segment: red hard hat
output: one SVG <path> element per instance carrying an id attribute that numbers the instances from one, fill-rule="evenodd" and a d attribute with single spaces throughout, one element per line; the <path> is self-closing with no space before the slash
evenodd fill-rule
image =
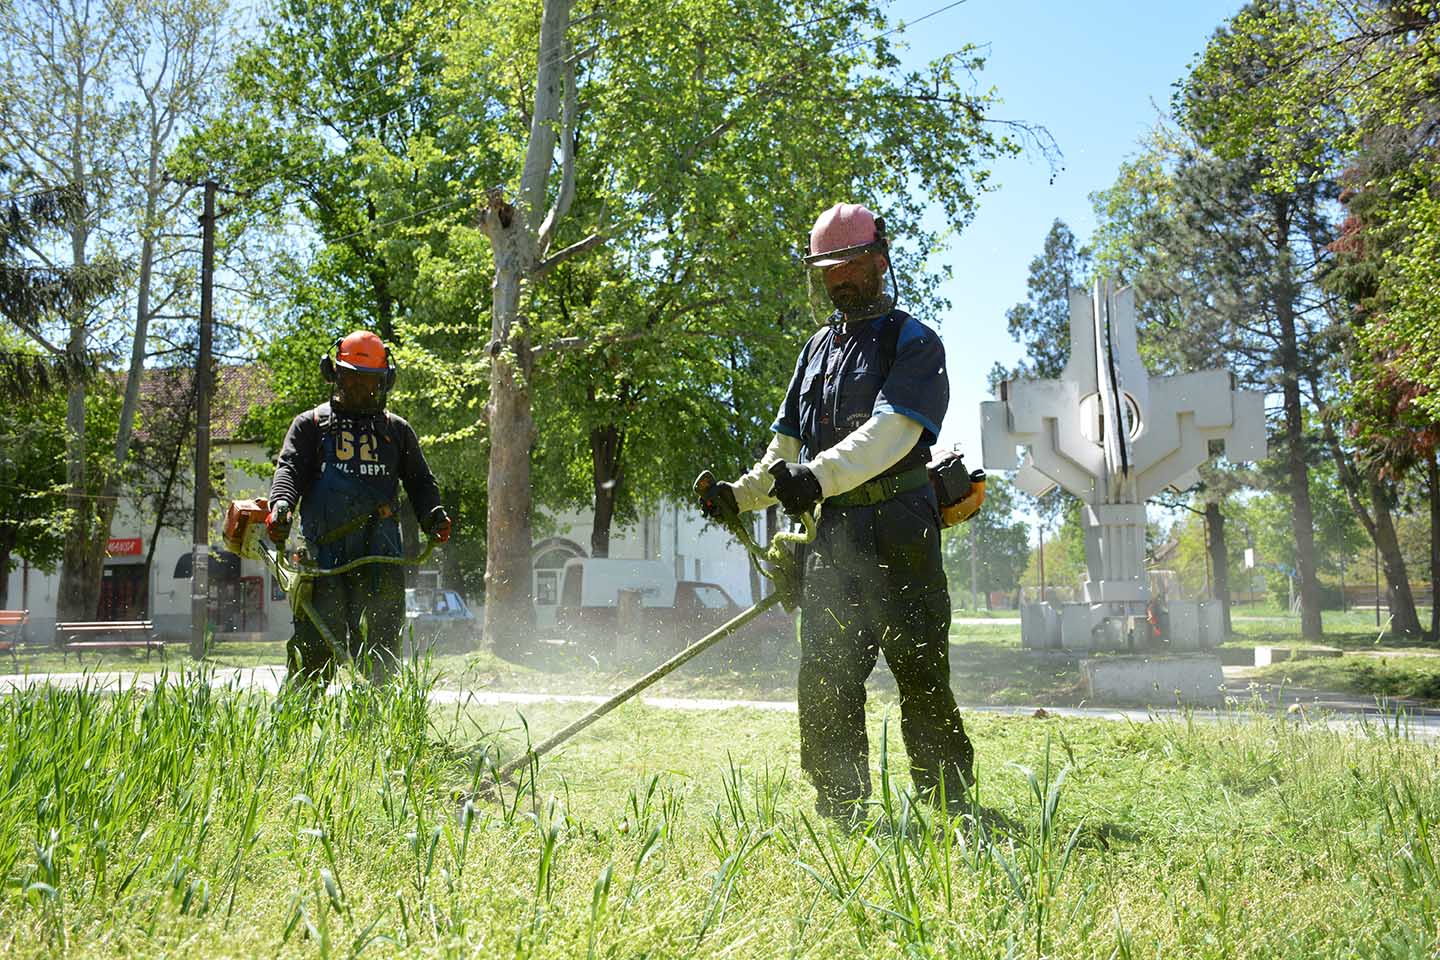
<path id="1" fill-rule="evenodd" d="M 809 256 L 804 259 L 809 266 L 826 267 L 843 263 L 865 252 L 884 252 L 883 222 L 864 206 L 850 203 L 839 203 L 825 211 L 818 217 L 810 233 Z"/>
<path id="2" fill-rule="evenodd" d="M 388 352 L 380 338 L 375 333 L 368 331 L 355 331 L 342 339 L 337 350 L 335 364 L 340 368 L 373 373 L 386 373 L 389 367 Z"/>

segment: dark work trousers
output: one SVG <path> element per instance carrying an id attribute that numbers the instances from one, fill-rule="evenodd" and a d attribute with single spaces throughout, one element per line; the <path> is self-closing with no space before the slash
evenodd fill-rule
<path id="1" fill-rule="evenodd" d="M 866 682 L 882 650 L 899 688 L 902 733 L 916 790 L 939 801 L 937 788 L 943 775 L 947 802 L 954 808 L 973 781 L 973 747 L 965 732 L 950 685 L 948 650 L 950 605 L 941 558 L 938 511 L 929 485 L 875 505 L 823 509 L 817 540 L 808 547 L 801 615 L 801 660 L 798 693 L 802 767 L 818 791 L 818 812 L 839 819 L 852 818 L 871 790 L 865 720 Z"/>
<path id="2" fill-rule="evenodd" d="M 374 682 L 384 682 L 399 663 L 401 631 L 405 624 L 404 596 L 405 572 L 400 566 L 385 564 L 366 564 L 344 574 L 313 579 L 313 606 L 338 642 L 344 645 L 357 666 Z M 308 617 L 298 612 L 294 619 L 294 635 L 287 645 L 288 680 L 329 682 L 334 676 L 336 665 L 330 646 Z"/>

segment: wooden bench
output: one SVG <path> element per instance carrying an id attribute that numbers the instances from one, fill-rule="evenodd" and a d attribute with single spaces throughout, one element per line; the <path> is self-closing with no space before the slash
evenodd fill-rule
<path id="1" fill-rule="evenodd" d="M 56 623 L 56 645 L 65 654 L 75 652 L 78 658 L 85 652 L 104 650 L 145 648 L 147 662 L 152 649 L 160 650 L 163 659 L 165 642 L 155 635 L 153 622 L 149 620 L 130 621 L 60 621 Z"/>
<path id="2" fill-rule="evenodd" d="M 9 653 L 13 662 L 17 662 L 16 651 L 23 637 L 23 629 L 29 620 L 29 610 L 0 610 L 0 651 Z"/>

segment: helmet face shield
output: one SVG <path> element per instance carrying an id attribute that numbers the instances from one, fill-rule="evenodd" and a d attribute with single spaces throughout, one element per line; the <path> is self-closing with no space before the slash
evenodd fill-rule
<path id="1" fill-rule="evenodd" d="M 838 311 L 846 322 L 878 316 L 890 311 L 895 302 L 893 291 L 887 291 L 884 241 L 877 241 L 806 257 L 807 290 L 812 316 L 818 324 L 833 322 Z"/>
<path id="2" fill-rule="evenodd" d="M 385 372 L 355 368 L 343 363 L 336 365 L 334 390 L 332 400 L 337 408 L 354 413 L 378 413 L 384 409 L 386 397 L 385 383 L 386 376 Z"/>

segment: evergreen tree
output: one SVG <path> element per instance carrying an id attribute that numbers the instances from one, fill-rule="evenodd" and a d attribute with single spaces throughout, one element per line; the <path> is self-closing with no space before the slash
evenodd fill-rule
<path id="1" fill-rule="evenodd" d="M 1009 334 L 1025 349 L 1025 355 L 1011 378 L 1052 379 L 1061 375 L 1070 353 L 1070 328 L 1069 295 L 1072 288 L 1083 288 L 1088 285 L 1093 264 L 1090 247 L 1080 245 L 1065 221 L 1056 218 L 1044 240 L 1041 253 L 1031 260 L 1027 282 L 1027 299 L 1005 312 Z"/>

